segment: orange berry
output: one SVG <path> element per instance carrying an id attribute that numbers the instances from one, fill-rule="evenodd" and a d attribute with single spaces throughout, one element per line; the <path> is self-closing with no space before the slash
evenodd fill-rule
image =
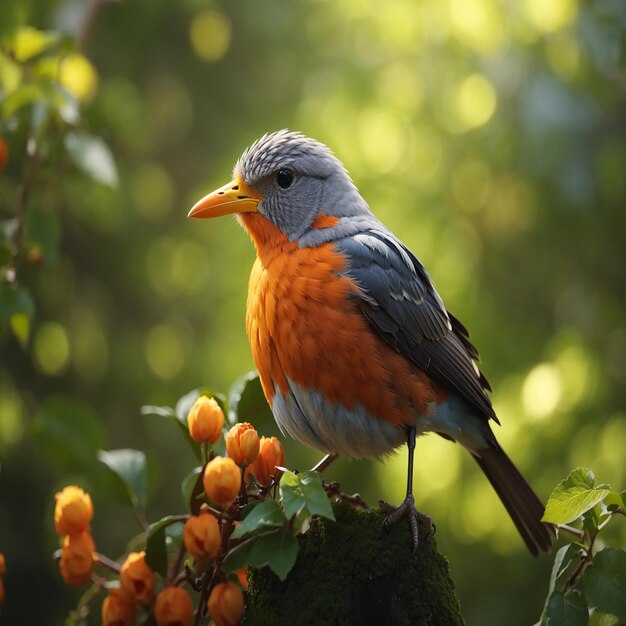
<path id="1" fill-rule="evenodd" d="M 153 570 L 145 563 L 145 551 L 140 552 L 131 552 L 128 556 L 121 568 L 120 575 L 120 582 L 122 590 L 137 603 L 146 604 L 151 598 L 153 594 L 155 586 L 155 576 Z"/>
<path id="2" fill-rule="evenodd" d="M 221 536 L 219 524 L 216 518 L 209 513 L 203 513 L 198 516 L 191 516 L 186 522 L 183 531 L 183 540 L 186 548 L 190 555 L 199 559 L 210 559 L 215 557 L 219 550 L 221 542 Z"/>
<path id="3" fill-rule="evenodd" d="M 243 615 L 244 607 L 244 600 L 243 593 L 237 584 L 230 582 L 217 584 L 211 592 L 207 604 L 210 616 L 216 626 L 232 626 L 238 623 Z"/>
<path id="4" fill-rule="evenodd" d="M 203 482 L 205 492 L 210 501 L 223 508 L 228 508 L 235 500 L 239 492 L 241 485 L 241 470 L 231 458 L 218 457 L 211 460 L 207 465 L 204 471 Z"/>
<path id="5" fill-rule="evenodd" d="M 105 599 L 102 605 L 101 614 L 101 622 L 102 626 L 134 626 L 136 622 L 136 605 L 132 602 L 126 599 L 124 595 L 120 593 L 110 593 Z"/>
<path id="6" fill-rule="evenodd" d="M 201 443 L 207 442 L 214 443 L 219 439 L 224 423 L 224 415 L 222 409 L 215 399 L 202 395 L 195 401 L 188 414 L 187 418 L 187 422 L 190 434 L 194 441 Z"/>
<path id="7" fill-rule="evenodd" d="M 8 145 L 4 138 L 0 137 L 0 171 L 4 170 L 7 164 L 9 156 L 9 150 Z"/>
<path id="8" fill-rule="evenodd" d="M 248 423 L 238 423 L 229 430 L 226 439 L 226 448 L 228 456 L 233 459 L 236 464 L 240 466 L 247 466 L 254 462 L 258 455 L 260 443 L 257 431 Z"/>
<path id="9" fill-rule="evenodd" d="M 275 437 L 266 438 L 261 436 L 259 454 L 257 458 L 251 466 L 251 470 L 259 484 L 267 486 L 271 483 L 272 475 L 276 475 L 280 473 L 275 466 L 283 466 L 284 462 L 284 450 L 280 441 Z"/>
<path id="10" fill-rule="evenodd" d="M 158 626 L 191 626 L 193 618 L 193 608 L 192 601 L 188 593 L 182 588 L 173 586 L 166 587 L 157 595 L 155 609 L 155 617 Z"/>
<path id="11" fill-rule="evenodd" d="M 6 570 L 5 558 L 3 553 L 0 553 L 0 578 L 4 577 Z"/>
<path id="12" fill-rule="evenodd" d="M 54 515 L 56 533 L 60 535 L 71 534 L 78 534 L 89 530 L 91 520 L 93 516 L 93 507 L 90 495 L 80 488 L 72 485 L 66 487 L 55 495 L 56 501 Z"/>
<path id="13" fill-rule="evenodd" d="M 64 538 L 61 555 L 60 566 L 60 572 L 65 582 L 68 586 L 77 587 L 85 585 L 90 579 L 94 563 L 94 559 L 95 545 L 92 537 L 89 532 L 85 531 L 78 534 L 68 535 Z"/>
<path id="14" fill-rule="evenodd" d="M 248 575 L 249 567 L 245 566 L 237 571 L 236 574 L 239 581 L 244 590 L 248 590 Z"/>

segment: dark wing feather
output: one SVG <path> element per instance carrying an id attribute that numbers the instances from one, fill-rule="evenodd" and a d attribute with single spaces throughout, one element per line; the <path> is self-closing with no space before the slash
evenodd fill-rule
<path id="1" fill-rule="evenodd" d="M 335 242 L 337 249 L 349 258 L 349 276 L 362 290 L 359 303 L 363 314 L 386 341 L 441 384 L 454 390 L 478 409 L 482 415 L 497 419 L 486 391 L 492 388 L 474 363 L 479 353 L 469 340 L 469 333 L 459 320 L 447 312 L 425 269 L 414 255 L 387 231 L 371 229 Z"/>

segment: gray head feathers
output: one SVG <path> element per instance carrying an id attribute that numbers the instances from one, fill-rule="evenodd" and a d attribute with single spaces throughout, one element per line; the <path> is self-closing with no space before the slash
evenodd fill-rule
<path id="1" fill-rule="evenodd" d="M 327 146 L 298 132 L 283 130 L 265 135 L 245 150 L 234 167 L 234 177 L 242 177 L 245 183 L 259 193 L 262 198 L 258 205 L 258 212 L 275 224 L 292 240 L 298 240 L 304 245 L 303 237 L 307 236 L 306 245 L 320 245 L 323 239 L 328 240 L 345 233 L 346 229 L 355 230 L 358 220 L 344 220 L 343 218 L 365 218 L 372 223 L 377 222 L 356 188 L 342 163 L 335 157 Z M 335 216 L 340 219 L 341 225 L 325 229 L 324 233 L 314 233 L 312 239 L 308 238 L 314 219 L 321 214 Z M 288 169 L 289 184 L 280 184 L 279 174 Z"/>

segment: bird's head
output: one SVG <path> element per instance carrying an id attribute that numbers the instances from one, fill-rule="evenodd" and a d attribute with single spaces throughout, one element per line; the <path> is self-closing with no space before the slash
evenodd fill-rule
<path id="1" fill-rule="evenodd" d="M 369 210 L 350 178 L 345 168 L 326 146 L 297 132 L 282 130 L 277 132 L 265 135 L 244 151 L 234 167 L 232 181 L 202 198 L 189 212 L 189 217 L 215 217 L 230 214 L 237 214 L 243 218 L 244 225 L 248 226 L 246 218 L 250 213 L 261 216 L 276 226 L 291 241 L 297 240 L 306 233 L 320 216 L 329 216 L 339 222 L 340 218 L 369 214 Z"/>

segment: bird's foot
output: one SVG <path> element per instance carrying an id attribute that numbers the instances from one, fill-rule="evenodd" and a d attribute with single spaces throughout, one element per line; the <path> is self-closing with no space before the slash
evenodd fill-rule
<path id="1" fill-rule="evenodd" d="M 419 540 L 419 521 L 426 527 L 427 531 L 426 539 L 430 539 L 434 534 L 435 527 L 430 516 L 420 512 L 415 507 L 413 495 L 409 494 L 400 506 L 393 506 L 381 500 L 379 502 L 380 508 L 388 514 L 383 522 L 382 529 L 387 530 L 401 519 L 405 517 L 409 518 L 413 543 L 413 552 L 417 552 Z"/>

